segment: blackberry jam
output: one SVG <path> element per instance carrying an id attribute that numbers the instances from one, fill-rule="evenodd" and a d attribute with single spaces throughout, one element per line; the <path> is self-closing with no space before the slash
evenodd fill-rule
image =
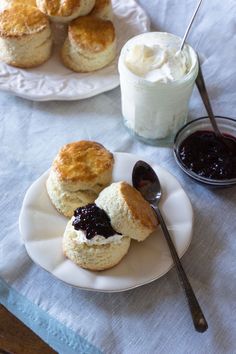
<path id="1" fill-rule="evenodd" d="M 211 179 L 219 180 L 236 178 L 236 138 L 231 136 L 223 135 L 231 141 L 230 147 L 226 144 L 211 131 L 203 130 L 201 131 L 196 131 L 185 139 L 181 144 L 179 148 L 179 156 L 184 166 L 200 176 Z"/>
<path id="2" fill-rule="evenodd" d="M 114 230 L 111 225 L 110 220 L 107 214 L 95 204 L 88 204 L 88 205 L 76 209 L 74 213 L 75 218 L 72 225 L 74 226 L 75 230 L 81 230 L 85 231 L 86 238 L 90 240 L 97 235 L 103 236 L 107 238 L 119 233 Z"/>

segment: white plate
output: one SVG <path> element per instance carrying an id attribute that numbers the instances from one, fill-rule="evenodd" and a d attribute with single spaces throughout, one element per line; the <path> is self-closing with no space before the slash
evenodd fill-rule
<path id="1" fill-rule="evenodd" d="M 63 66 L 60 59 L 60 49 L 66 35 L 65 27 L 60 25 L 54 25 L 53 30 L 55 34 L 55 41 L 54 52 L 49 61 L 39 67 L 27 70 L 15 68 L 0 62 L 0 89 L 17 95 L 24 98 L 40 101 L 57 100 L 74 100 L 87 98 L 112 89 L 119 86 L 119 77 L 117 69 L 117 64 L 120 51 L 127 40 L 137 34 L 148 31 L 150 27 L 149 19 L 140 6 L 133 0 L 125 1 L 113 0 L 114 20 L 118 42 L 116 59 L 108 66 L 103 69 L 91 73 L 83 74 L 76 73 Z"/>
<path id="2" fill-rule="evenodd" d="M 67 283 L 82 289 L 109 292 L 123 291 L 146 284 L 164 275 L 173 265 L 169 250 L 160 228 L 143 242 L 132 241 L 128 254 L 116 267 L 100 272 L 94 272 L 82 269 L 63 256 L 62 249 L 62 236 L 68 220 L 57 212 L 52 205 L 46 191 L 45 184 L 48 174 L 48 170 L 39 179 L 34 182 L 26 193 L 19 219 L 20 231 L 27 251 L 32 260 L 53 275 Z M 163 196 L 161 208 L 179 255 L 183 255 L 190 244 L 193 224 L 193 213 L 191 204 L 186 194 L 174 176 L 159 166 L 152 164 L 160 180 L 163 190 Z M 124 153 L 114 153 L 115 161 L 113 176 L 114 181 L 126 180 L 130 184 L 133 166 L 140 157 Z"/>

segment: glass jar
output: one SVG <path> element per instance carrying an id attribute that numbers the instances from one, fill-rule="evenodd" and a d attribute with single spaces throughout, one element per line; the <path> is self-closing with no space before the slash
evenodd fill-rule
<path id="1" fill-rule="evenodd" d="M 174 42 L 179 47 L 182 39 L 172 34 L 157 32 L 149 32 L 134 37 L 128 41 L 122 49 L 119 60 L 118 68 L 119 68 L 121 92 L 122 112 L 124 119 L 124 124 L 133 135 L 144 142 L 152 145 L 165 146 L 173 143 L 174 137 L 177 131 L 186 123 L 188 115 L 188 106 L 198 72 L 198 62 L 197 55 L 191 47 L 187 46 L 191 61 L 191 67 L 185 76 L 178 80 L 167 82 L 151 82 L 144 78 L 133 73 L 126 65 L 125 59 L 130 48 L 136 44 L 143 43 L 153 37 L 155 42 L 155 36 L 161 37 L 164 44 L 169 45 L 169 42 Z"/>

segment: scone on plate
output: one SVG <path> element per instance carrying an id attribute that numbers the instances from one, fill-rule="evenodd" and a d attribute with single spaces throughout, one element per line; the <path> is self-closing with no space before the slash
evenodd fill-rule
<path id="1" fill-rule="evenodd" d="M 91 141 L 79 141 L 65 145 L 61 148 L 53 162 L 51 170 L 46 185 L 48 194 L 53 204 L 59 212 L 68 217 L 72 217 L 75 209 L 86 204 L 94 202 L 101 190 L 111 183 L 113 166 L 114 162 L 113 155 L 99 143 Z"/>
<path id="2" fill-rule="evenodd" d="M 157 228 L 157 219 L 149 203 L 142 197 L 141 193 L 127 183 L 125 182 L 117 182 L 112 184 L 101 192 L 95 202 L 97 206 L 105 211 L 109 217 L 113 228 L 120 233 L 126 235 L 135 240 L 139 241 L 143 241 Z"/>
<path id="3" fill-rule="evenodd" d="M 156 228 L 158 223 L 155 215 L 151 207 L 144 199 L 140 193 L 126 182 L 119 182 L 112 184 L 103 190 L 95 202 L 84 207 L 76 209 L 73 217 L 68 223 L 63 236 L 63 251 L 65 256 L 81 267 L 93 270 L 102 270 L 110 268 L 117 264 L 126 254 L 129 248 L 131 239 L 142 241 L 146 239 Z"/>
<path id="4" fill-rule="evenodd" d="M 37 66 L 45 62 L 50 57 L 52 45 L 52 39 L 50 26 L 47 17 L 34 6 L 28 5 L 22 5 L 16 4 L 0 13 L 0 61 L 3 61 L 10 65 L 23 68 L 28 68 Z"/>
<path id="5" fill-rule="evenodd" d="M 64 23 L 67 23 L 80 16 L 87 15 L 93 8 L 95 4 L 95 0 L 36 0 L 37 5 L 40 10 L 49 17 L 52 21 Z"/>
<path id="6" fill-rule="evenodd" d="M 112 7 L 111 0 L 96 0 L 95 5 L 92 11 L 91 11 L 90 15 L 98 17 L 104 20 L 112 20 L 113 18 L 113 12 Z"/>
<path id="7" fill-rule="evenodd" d="M 89 72 L 103 68 L 111 62 L 115 58 L 116 52 L 116 39 L 115 30 L 112 22 L 103 20 L 92 16 L 84 16 L 72 21 L 68 30 L 68 36 L 64 44 L 62 51 L 62 59 L 66 67 L 77 72 Z"/>
<path id="8" fill-rule="evenodd" d="M 36 0 L 1 0 L 0 3 L 0 11 L 2 11 L 17 4 L 22 5 L 29 5 L 36 6 Z"/>
<path id="9" fill-rule="evenodd" d="M 74 216 L 68 223 L 63 238 L 63 251 L 66 257 L 67 257 L 78 265 L 84 268 L 98 271 L 107 269 L 112 267 L 119 263 L 121 259 L 125 256 L 129 248 L 131 239 L 127 236 L 117 233 L 112 227 L 109 218 L 105 212 L 97 207 L 95 204 L 90 204 L 85 207 L 76 210 Z"/>

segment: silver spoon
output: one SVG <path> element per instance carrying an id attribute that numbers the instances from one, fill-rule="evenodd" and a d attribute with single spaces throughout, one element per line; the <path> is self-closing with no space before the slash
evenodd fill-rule
<path id="1" fill-rule="evenodd" d="M 200 7 L 203 0 L 200 0 L 196 8 L 192 17 L 185 33 L 181 43 L 180 50 L 181 52 L 183 48 L 187 37 L 188 35 L 194 20 Z"/>
<path id="2" fill-rule="evenodd" d="M 199 70 L 198 75 L 196 79 L 196 84 L 203 102 L 209 117 L 216 136 L 220 138 L 222 137 L 224 138 L 221 133 L 216 122 L 216 121 L 212 108 L 209 98 L 209 96 L 206 87 L 204 78 L 202 72 L 199 58 L 198 60 L 199 64 Z"/>
<path id="3" fill-rule="evenodd" d="M 189 33 L 195 18 L 197 14 L 203 0 L 200 0 L 193 14 L 189 24 L 187 28 L 183 38 L 181 42 L 180 49 L 176 52 L 176 56 L 180 55 L 180 54 L 183 49 L 184 45 Z"/>
<path id="4" fill-rule="evenodd" d="M 236 141 L 232 138 L 224 136 L 220 131 L 218 127 L 217 123 L 210 101 L 208 93 L 206 87 L 205 82 L 201 68 L 200 61 L 198 58 L 199 66 L 199 70 L 198 75 L 196 79 L 196 84 L 206 110 L 215 134 L 218 139 L 220 140 L 232 151 L 236 149 Z"/>
<path id="5" fill-rule="evenodd" d="M 148 201 L 155 212 L 162 228 L 164 234 L 171 253 L 174 264 L 176 267 L 180 282 L 185 292 L 190 310 L 192 318 L 195 328 L 198 332 L 204 332 L 207 330 L 208 326 L 207 322 L 204 316 L 191 286 L 186 275 L 168 230 L 159 208 L 158 205 L 162 195 L 160 183 L 158 178 L 154 170 L 146 162 L 142 161 L 138 161 L 135 165 L 133 169 L 132 178 L 133 186 L 138 190 L 139 190 L 143 197 Z"/>
<path id="6" fill-rule="evenodd" d="M 215 134 L 218 139 L 220 139 L 229 150 L 232 151 L 236 149 L 236 144 L 235 140 L 230 138 L 231 137 L 225 137 L 220 131 L 218 127 L 217 123 L 210 101 L 208 93 L 206 87 L 204 78 L 202 72 L 199 58 L 198 57 L 199 67 L 199 72 L 196 80 L 196 84 L 203 102 L 207 112 L 213 128 Z M 183 49 L 184 45 L 196 16 L 203 0 L 200 0 L 193 14 L 189 24 L 187 28 L 181 43 L 180 48 L 176 53 L 176 55 L 180 55 L 180 54 Z"/>

